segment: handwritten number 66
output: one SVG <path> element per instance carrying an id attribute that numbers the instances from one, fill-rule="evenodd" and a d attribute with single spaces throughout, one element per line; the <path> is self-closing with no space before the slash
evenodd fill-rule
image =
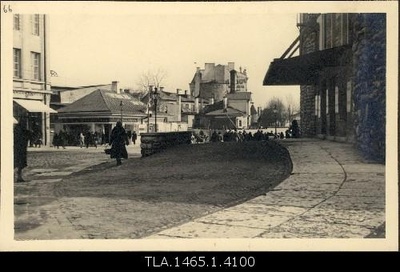
<path id="1" fill-rule="evenodd" d="M 3 5 L 3 9 L 4 13 L 11 12 L 12 12 L 11 6 L 9 4 L 7 9 L 6 5 Z"/>

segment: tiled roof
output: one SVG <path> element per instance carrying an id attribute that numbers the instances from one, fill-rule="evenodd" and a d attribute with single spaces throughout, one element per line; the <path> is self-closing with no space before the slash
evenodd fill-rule
<path id="1" fill-rule="evenodd" d="M 207 113 L 221 109 L 223 109 L 223 101 L 220 101 L 216 102 L 216 103 L 205 106 L 201 111 L 203 113 L 207 114 Z"/>
<path id="2" fill-rule="evenodd" d="M 146 111 L 146 107 L 144 103 L 133 97 L 128 94 L 124 93 L 120 94 L 106 90 L 99 89 L 87 95 L 65 107 L 59 110 L 59 113 L 66 113 L 89 112 L 103 112 L 116 113 L 120 113 L 121 109 L 120 104 L 121 100 L 123 105 L 122 109 L 124 113 L 143 113 Z"/>
<path id="3" fill-rule="evenodd" d="M 159 99 L 165 101 L 177 101 L 178 97 L 177 99 L 178 94 L 177 93 L 173 93 L 162 91 L 158 91 Z M 195 100 L 195 98 L 194 97 L 189 95 L 185 96 L 186 95 L 181 95 L 182 98 L 181 99 L 182 102 L 194 102 Z M 143 97 L 142 101 L 145 103 L 147 103 L 148 99 L 148 93 Z"/>

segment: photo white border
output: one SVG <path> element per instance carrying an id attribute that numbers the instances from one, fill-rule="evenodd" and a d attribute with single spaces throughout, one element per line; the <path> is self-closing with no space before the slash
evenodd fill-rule
<path id="1" fill-rule="evenodd" d="M 398 149 L 397 142 L 398 62 L 398 1 L 370 1 L 294 2 L 290 1 L 264 2 L 165 2 L 161 3 L 141 2 L 25 2 L 1 1 L 1 13 L 4 5 L 10 5 L 14 13 L 29 14 L 36 13 L 53 15 L 70 13 L 93 14 L 176 14 L 262 14 L 273 13 L 280 14 L 295 13 L 325 13 L 329 12 L 376 13 L 387 13 L 387 102 L 386 136 L 386 239 L 380 239 L 163 239 L 159 240 L 143 239 L 93 240 L 88 239 L 76 240 L 54 240 L 20 241 L 14 239 L 12 148 L 12 95 L 12 43 L 13 39 L 12 22 L 12 14 L 2 14 L 1 19 L 1 186 L 0 235 L 0 251 L 333 251 L 398 251 L 398 178 L 397 159 Z"/>

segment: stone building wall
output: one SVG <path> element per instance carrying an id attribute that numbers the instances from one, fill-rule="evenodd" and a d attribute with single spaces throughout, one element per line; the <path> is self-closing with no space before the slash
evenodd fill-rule
<path id="1" fill-rule="evenodd" d="M 316 86 L 307 85 L 301 85 L 300 88 L 300 123 L 301 135 L 305 137 L 316 136 L 315 108 L 315 102 Z M 318 50 L 318 29 L 316 20 L 317 16 L 313 14 L 309 14 L 305 19 L 305 25 L 301 27 L 300 34 L 300 53 L 301 55 L 310 53 Z"/>
<path id="2" fill-rule="evenodd" d="M 353 97 L 354 101 L 354 118 L 355 138 L 357 147 L 367 159 L 377 160 L 384 162 L 385 158 L 386 114 L 386 14 L 358 14 L 355 18 L 353 25 L 354 36 L 353 37 L 353 65 L 354 93 Z"/>

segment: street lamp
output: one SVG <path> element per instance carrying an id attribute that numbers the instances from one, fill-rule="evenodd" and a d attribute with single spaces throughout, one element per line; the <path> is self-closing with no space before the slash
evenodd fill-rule
<path id="1" fill-rule="evenodd" d="M 158 94 L 157 89 L 156 87 L 153 94 L 153 98 L 155 107 L 155 132 L 157 132 L 157 104 L 158 96 L 157 98 Z"/>
<path id="2" fill-rule="evenodd" d="M 123 103 L 121 99 L 120 103 L 120 107 L 121 117 L 121 124 L 123 121 Z"/>
<path id="3" fill-rule="evenodd" d="M 276 105 L 274 105 L 274 109 L 273 109 L 275 121 L 275 136 L 277 136 L 277 109 Z"/>
<path id="4" fill-rule="evenodd" d="M 154 86 L 150 85 L 147 87 L 149 88 L 148 95 L 147 112 L 147 133 L 149 133 L 150 123 L 150 101 L 152 94 L 153 87 Z"/>

